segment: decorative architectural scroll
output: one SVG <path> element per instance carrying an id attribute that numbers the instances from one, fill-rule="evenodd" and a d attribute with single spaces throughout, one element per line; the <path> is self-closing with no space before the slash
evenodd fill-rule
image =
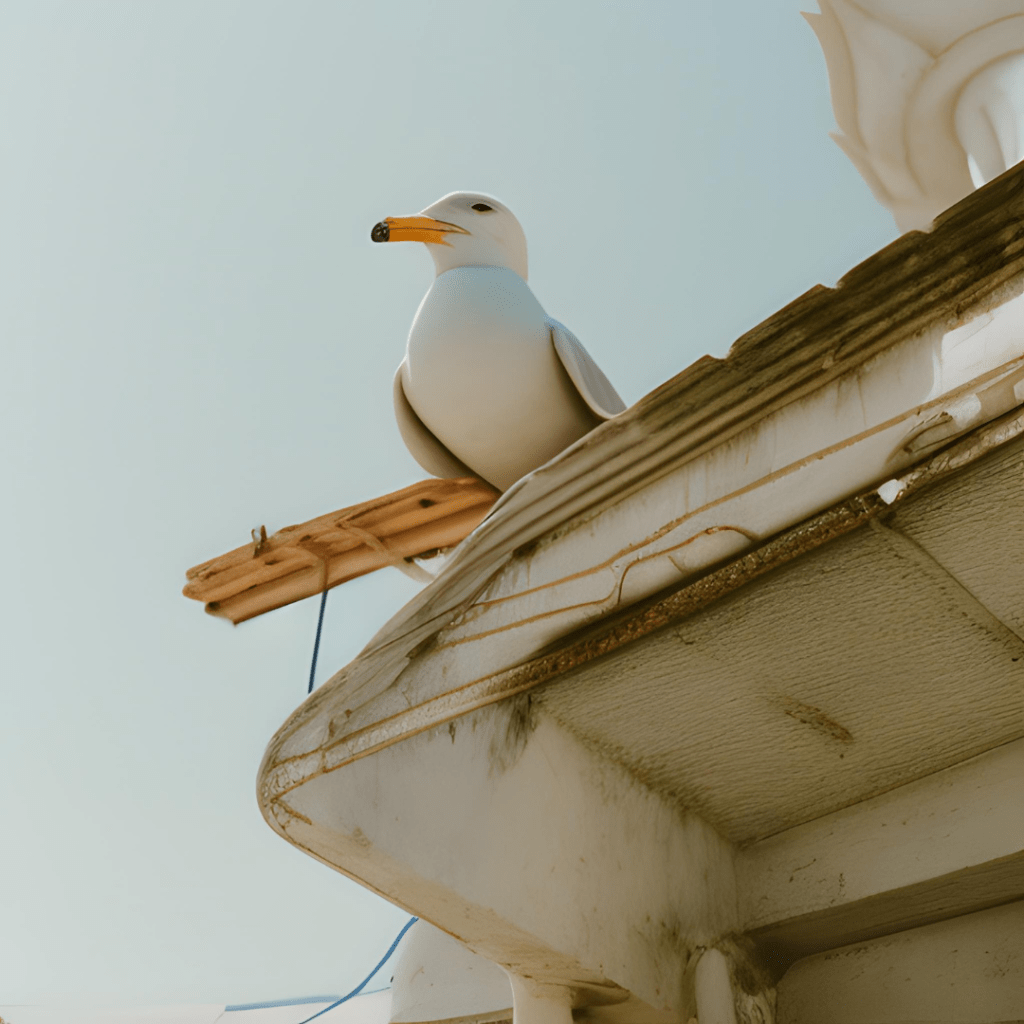
<path id="1" fill-rule="evenodd" d="M 879 202 L 891 209 L 900 230 L 929 230 L 933 217 L 1024 158 L 1024 0 L 818 0 L 822 13 L 805 15 L 821 43 L 827 63 L 834 111 L 840 131 L 832 135 L 860 172 Z"/>

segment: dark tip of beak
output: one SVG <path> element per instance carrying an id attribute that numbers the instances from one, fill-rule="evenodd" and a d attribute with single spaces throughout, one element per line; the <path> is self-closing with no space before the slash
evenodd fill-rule
<path id="1" fill-rule="evenodd" d="M 376 224 L 371 231 L 371 240 L 376 243 L 388 242 L 390 238 L 390 230 L 389 225 L 383 221 Z"/>

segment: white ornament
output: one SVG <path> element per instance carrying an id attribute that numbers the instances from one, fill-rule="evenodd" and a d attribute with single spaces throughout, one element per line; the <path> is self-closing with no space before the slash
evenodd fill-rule
<path id="1" fill-rule="evenodd" d="M 977 187 L 1024 159 L 1024 0 L 822 0 L 818 0 L 822 13 L 805 15 L 823 48 L 828 69 L 834 111 L 840 131 L 832 135 L 860 172 L 878 200 L 892 211 L 900 230 L 929 229 L 934 217 Z"/>

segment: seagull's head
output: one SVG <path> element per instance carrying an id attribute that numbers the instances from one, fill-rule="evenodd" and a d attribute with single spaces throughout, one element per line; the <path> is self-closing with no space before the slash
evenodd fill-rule
<path id="1" fill-rule="evenodd" d="M 492 197 L 478 193 L 456 192 L 445 196 L 415 216 L 387 217 L 372 228 L 371 238 L 374 242 L 417 241 L 425 243 L 435 263 L 439 275 L 450 269 L 467 266 L 497 266 L 510 269 L 526 280 L 528 271 L 525 235 L 517 219 L 506 206 Z"/>

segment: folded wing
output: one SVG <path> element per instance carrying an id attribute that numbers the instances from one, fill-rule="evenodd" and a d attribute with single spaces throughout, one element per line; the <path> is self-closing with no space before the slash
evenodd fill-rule
<path id="1" fill-rule="evenodd" d="M 602 419 L 607 420 L 625 410 L 626 406 L 608 379 L 576 337 L 561 323 L 549 317 L 545 319 L 550 329 L 553 346 L 563 366 L 581 397 L 594 414 Z"/>
<path id="2" fill-rule="evenodd" d="M 432 475 L 442 478 L 454 478 L 480 476 L 450 452 L 426 426 L 409 403 L 402 384 L 404 361 L 394 376 L 393 395 L 395 413 L 401 436 L 408 449 L 420 466 Z"/>

